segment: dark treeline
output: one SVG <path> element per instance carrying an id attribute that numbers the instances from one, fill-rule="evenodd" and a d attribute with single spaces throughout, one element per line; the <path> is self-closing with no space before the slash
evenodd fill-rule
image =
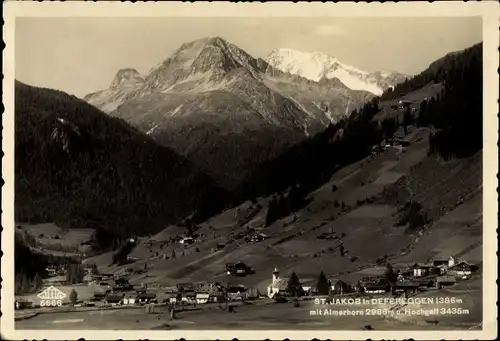
<path id="1" fill-rule="evenodd" d="M 348 118 L 329 126 L 322 132 L 293 147 L 278 157 L 263 164 L 245 180 L 238 193 L 240 198 L 251 198 L 283 191 L 290 186 L 298 184 L 305 189 L 312 189 L 322 184 L 339 168 L 368 156 L 373 146 L 380 143 L 385 138 L 393 136 L 399 125 L 407 126 L 414 123 L 414 118 L 408 111 L 400 122 L 396 119 L 390 119 L 379 124 L 376 120 L 372 120 L 379 110 L 379 101 L 395 99 L 407 93 L 421 88 L 431 82 L 444 84 L 444 88 L 441 94 L 427 103 L 423 102 L 416 119 L 419 126 L 432 126 L 436 131 L 430 138 L 429 151 L 438 153 L 445 159 L 470 155 L 482 148 L 482 43 L 458 53 L 451 54 L 435 62 L 424 72 L 386 92 L 379 98 L 374 98 L 359 110 L 355 110 Z"/>
<path id="2" fill-rule="evenodd" d="M 288 215 L 293 212 L 297 211 L 304 206 L 309 202 L 305 197 L 307 195 L 307 191 L 303 188 L 294 184 L 287 193 L 280 194 L 276 197 L 272 198 L 269 203 L 268 210 L 266 216 L 266 225 L 270 225 L 275 221 Z"/>
<path id="3" fill-rule="evenodd" d="M 59 91 L 32 87 L 16 81 L 15 94 L 15 154 L 16 220 L 27 222 L 56 222 L 60 227 L 69 228 L 73 227 L 104 229 L 116 236 L 98 235 L 104 239 L 96 242 L 102 247 L 115 237 L 157 231 L 197 210 L 199 219 L 218 211 L 225 200 L 226 193 L 204 174 L 186 160 L 167 148 L 161 147 L 146 135 L 139 132 L 121 120 L 107 115 L 78 98 Z"/>
<path id="4" fill-rule="evenodd" d="M 426 85 L 431 82 L 444 84 L 443 90 L 436 97 L 421 103 L 417 122 L 418 126 L 429 126 L 435 128 L 436 132 L 430 139 L 430 153 L 437 152 L 445 159 L 470 156 L 482 148 L 483 135 L 482 130 L 482 117 L 483 113 L 482 102 L 483 95 L 482 68 L 482 42 L 459 53 L 452 53 L 433 63 L 428 69 L 411 79 L 382 94 L 381 100 L 388 100 L 397 98 Z"/>
<path id="5" fill-rule="evenodd" d="M 68 266 L 72 264 L 77 264 L 81 261 L 72 257 L 56 256 L 49 254 L 44 254 L 34 251 L 26 245 L 22 238 L 16 234 L 15 237 L 15 252 L 14 256 L 15 278 L 15 291 L 18 293 L 26 293 L 38 289 L 42 283 L 42 279 L 47 276 L 46 270 L 47 266 Z"/>

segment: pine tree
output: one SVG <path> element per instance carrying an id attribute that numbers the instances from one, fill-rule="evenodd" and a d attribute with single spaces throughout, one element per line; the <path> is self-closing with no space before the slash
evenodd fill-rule
<path id="1" fill-rule="evenodd" d="M 81 264 L 69 264 L 67 268 L 66 276 L 66 280 L 68 284 L 72 284 L 81 283 L 83 280 L 85 272 Z"/>
<path id="2" fill-rule="evenodd" d="M 413 124 L 413 117 L 411 113 L 411 109 L 408 105 L 405 110 L 403 118 L 403 122 L 404 134 L 407 135 L 407 130 L 408 126 Z"/>
<path id="3" fill-rule="evenodd" d="M 69 298 L 72 305 L 73 307 L 76 303 L 78 298 L 78 295 L 74 288 L 70 294 Z"/>
<path id="4" fill-rule="evenodd" d="M 390 263 L 387 263 L 385 273 L 385 277 L 388 283 L 392 283 L 396 282 L 397 278 L 397 275 L 393 267 Z"/>
<path id="5" fill-rule="evenodd" d="M 33 289 L 36 290 L 41 287 L 43 281 L 41 277 L 37 272 L 32 282 Z"/>
<path id="6" fill-rule="evenodd" d="M 298 277 L 295 272 L 292 272 L 287 284 L 286 292 L 290 295 L 296 297 L 301 295 L 302 288 Z"/>
<path id="7" fill-rule="evenodd" d="M 319 295 L 328 295 L 330 290 L 330 285 L 328 280 L 324 274 L 322 270 L 321 272 L 318 279 L 317 286 L 317 290 Z"/>
<path id="8" fill-rule="evenodd" d="M 91 273 L 94 274 L 98 274 L 98 269 L 96 264 L 94 262 L 91 266 Z"/>
<path id="9" fill-rule="evenodd" d="M 21 273 L 16 274 L 15 278 L 16 286 L 16 293 L 24 293 L 28 292 L 30 288 L 31 282 L 28 277 L 24 271 L 19 272 Z"/>

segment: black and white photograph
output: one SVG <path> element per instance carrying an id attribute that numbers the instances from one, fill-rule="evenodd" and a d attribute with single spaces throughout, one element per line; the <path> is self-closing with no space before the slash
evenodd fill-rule
<path id="1" fill-rule="evenodd" d="M 119 338 L 226 338 L 293 339 L 332 338 L 332 330 L 349 339 L 416 337 L 418 332 L 434 332 L 440 340 L 450 337 L 496 339 L 497 219 L 498 3 L 429 2 L 365 4 L 259 3 L 250 4 L 198 3 L 100 3 L 11 3 L 4 7 L 6 19 L 4 77 L 2 225 L 2 323 L 6 337 L 102 338 L 100 331 L 114 331 Z"/>

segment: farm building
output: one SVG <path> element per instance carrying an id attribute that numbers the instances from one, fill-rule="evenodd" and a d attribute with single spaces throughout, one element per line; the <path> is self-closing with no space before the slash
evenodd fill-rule
<path id="1" fill-rule="evenodd" d="M 456 282 L 456 278 L 453 276 L 440 276 L 436 278 L 436 285 L 438 289 L 440 289 L 444 286 L 450 286 L 455 284 Z"/>
<path id="2" fill-rule="evenodd" d="M 180 283 L 178 284 L 177 285 L 177 290 L 178 292 L 187 291 L 194 291 L 195 289 L 193 284 L 191 283 Z"/>
<path id="3" fill-rule="evenodd" d="M 415 293 L 417 292 L 420 285 L 421 284 L 413 281 L 398 281 L 397 283 L 396 281 L 395 290 L 396 292 Z"/>
<path id="4" fill-rule="evenodd" d="M 280 278 L 278 269 L 276 268 L 273 273 L 272 280 L 271 284 L 267 287 L 267 294 L 269 298 L 273 298 L 276 294 L 284 295 L 286 294 L 287 282 L 288 282 L 286 278 Z"/>
<path id="5" fill-rule="evenodd" d="M 197 304 L 201 304 L 208 303 L 209 301 L 210 295 L 207 293 L 197 293 L 196 296 L 196 302 Z"/>
<path id="6" fill-rule="evenodd" d="M 26 300 L 16 300 L 15 303 L 15 308 L 16 310 L 23 309 L 28 309 L 32 307 L 33 306 L 33 302 Z"/>
<path id="7" fill-rule="evenodd" d="M 181 295 L 181 301 L 188 303 L 195 303 L 196 301 L 196 294 L 194 290 L 189 290 L 187 291 L 183 291 Z"/>
<path id="8" fill-rule="evenodd" d="M 247 288 L 245 297 L 250 300 L 259 298 L 260 294 L 258 289 L 254 287 L 251 287 Z"/>
<path id="9" fill-rule="evenodd" d="M 417 263 L 413 265 L 413 276 L 416 277 L 422 277 L 426 276 L 431 273 L 432 269 L 435 267 L 431 264 Z"/>
<path id="10" fill-rule="evenodd" d="M 317 279 L 312 279 L 306 278 L 308 279 L 301 279 L 300 283 L 303 291 L 306 296 L 310 295 L 315 294 L 317 290 L 316 287 L 317 283 Z"/>
<path id="11" fill-rule="evenodd" d="M 377 294 L 385 293 L 389 291 L 389 287 L 387 283 L 382 283 L 378 282 L 380 283 L 366 283 L 362 284 L 363 291 L 366 293 Z"/>
<path id="12" fill-rule="evenodd" d="M 116 290 L 131 290 L 132 288 L 132 287 L 129 282 L 128 279 L 123 278 L 119 278 L 114 281 L 114 285 L 113 289 Z"/>
<path id="13" fill-rule="evenodd" d="M 447 274 L 452 275 L 459 277 L 463 277 L 468 276 L 472 274 L 472 272 L 476 271 L 478 267 L 469 263 L 465 261 L 461 261 L 448 268 Z"/>
<path id="14" fill-rule="evenodd" d="M 113 306 L 121 304 L 124 296 L 124 294 L 108 294 L 104 299 L 105 304 Z"/>
<path id="15" fill-rule="evenodd" d="M 165 293 L 164 296 L 165 297 L 162 301 L 162 303 L 173 303 L 177 302 L 177 298 L 178 294 L 174 293 Z"/>
<path id="16" fill-rule="evenodd" d="M 232 264 L 230 263 L 226 264 L 227 275 L 228 274 L 229 275 L 244 276 L 244 275 L 253 273 L 253 269 L 244 263 L 240 261 L 239 262 Z"/>
<path id="17" fill-rule="evenodd" d="M 136 304 L 136 298 L 134 297 L 128 296 L 123 298 L 123 304 L 126 305 L 132 305 Z"/>
<path id="18" fill-rule="evenodd" d="M 445 265 L 448 265 L 449 260 L 447 259 L 441 258 L 437 258 L 439 259 L 435 259 L 433 260 L 433 264 L 436 268 L 437 267 Z"/>
<path id="19" fill-rule="evenodd" d="M 47 267 L 46 270 L 48 276 L 52 277 L 57 275 L 58 273 L 58 271 L 56 267 Z"/>
<path id="20" fill-rule="evenodd" d="M 254 242 L 260 242 L 268 238 L 268 236 L 262 233 L 256 233 L 258 234 L 255 234 L 251 237 L 251 241 Z"/>
<path id="21" fill-rule="evenodd" d="M 151 303 L 156 300 L 156 294 L 152 293 L 141 293 L 136 296 L 136 301 L 138 304 L 142 304 Z"/>
<path id="22" fill-rule="evenodd" d="M 104 299 L 108 294 L 107 292 L 94 292 L 93 298 L 90 300 L 95 301 L 100 301 Z"/>
<path id="23" fill-rule="evenodd" d="M 341 295 L 349 293 L 351 290 L 350 286 L 346 283 L 342 281 L 337 279 L 334 279 L 330 281 L 331 285 L 331 293 L 335 295 Z"/>

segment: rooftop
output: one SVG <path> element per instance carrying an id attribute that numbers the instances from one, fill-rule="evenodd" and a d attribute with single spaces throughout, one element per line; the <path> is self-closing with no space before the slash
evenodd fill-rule
<path id="1" fill-rule="evenodd" d="M 285 290 L 287 286 L 288 280 L 284 278 L 279 278 L 275 280 L 267 287 L 277 288 L 279 290 Z"/>

